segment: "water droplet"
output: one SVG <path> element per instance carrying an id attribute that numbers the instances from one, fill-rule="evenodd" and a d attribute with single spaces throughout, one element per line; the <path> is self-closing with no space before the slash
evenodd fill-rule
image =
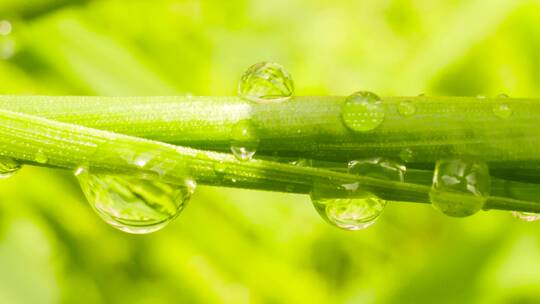
<path id="1" fill-rule="evenodd" d="M 497 96 L 496 98 L 502 99 L 506 98 L 510 98 L 508 97 L 510 96 L 504 93 L 502 93 L 498 95 Z"/>
<path id="2" fill-rule="evenodd" d="M 48 162 L 48 158 L 45 153 L 41 150 L 38 150 L 35 155 L 34 158 L 35 162 L 42 164 L 46 164 Z"/>
<path id="3" fill-rule="evenodd" d="M 13 159 L 8 157 L 0 156 L 0 179 L 4 179 L 8 178 L 12 176 L 20 170 L 22 166 L 20 163 Z"/>
<path id="4" fill-rule="evenodd" d="M 317 211 L 324 220 L 337 227 L 346 230 L 357 230 L 364 229 L 374 224 L 382 212 L 387 202 L 382 200 L 370 192 L 360 191 L 350 191 L 355 193 L 353 198 L 329 198 L 325 195 L 321 196 L 312 191 L 311 198 L 314 206 Z"/>
<path id="5" fill-rule="evenodd" d="M 249 120 L 242 120 L 233 126 L 231 135 L 232 139 L 231 146 L 231 150 L 234 156 L 239 160 L 244 161 L 251 160 L 256 152 L 259 143 L 259 139 L 257 137 L 255 129 Z"/>
<path id="6" fill-rule="evenodd" d="M 312 159 L 301 158 L 290 162 L 289 164 L 300 167 L 312 167 L 313 165 L 313 163 Z"/>
<path id="7" fill-rule="evenodd" d="M 399 103 L 397 107 L 398 111 L 402 116 L 409 117 L 415 114 L 416 112 L 416 108 L 412 102 L 410 101 L 403 101 Z"/>
<path id="8" fill-rule="evenodd" d="M 238 94 L 239 96 L 248 100 L 260 103 L 282 102 L 288 99 L 293 95 L 294 87 L 292 77 L 284 67 L 276 63 L 266 62 L 262 62 L 254 65 L 247 69 L 241 78 L 238 89 Z"/>
<path id="9" fill-rule="evenodd" d="M 347 97 L 342 107 L 342 118 L 346 126 L 353 131 L 358 132 L 365 132 L 373 130 L 379 126 L 383 122 L 385 114 L 383 106 L 380 97 L 379 97 L 373 93 L 365 91 L 357 92 Z"/>
<path id="10" fill-rule="evenodd" d="M 390 160 L 380 157 L 371 158 L 351 161 L 348 165 L 348 173 L 357 175 L 371 177 L 386 180 L 403 181 L 406 167 L 394 161 Z"/>
<path id="11" fill-rule="evenodd" d="M 318 213 L 328 222 L 337 227 L 347 230 L 357 230 L 366 228 L 374 224 L 382 212 L 387 202 L 370 192 L 359 189 L 359 183 L 345 184 L 336 189 L 323 182 L 315 182 L 311 197 L 314 206 Z M 384 158 L 377 157 L 367 159 L 351 161 L 348 165 L 348 173 L 380 179 L 387 180 L 403 181 L 404 175 L 406 168 L 400 164 Z"/>
<path id="12" fill-rule="evenodd" d="M 484 95 L 477 95 L 476 98 L 479 99 L 484 99 L 487 97 Z"/>
<path id="13" fill-rule="evenodd" d="M 215 170 L 216 174 L 221 175 L 225 174 L 227 168 L 227 164 L 222 161 L 221 161 L 214 163 L 214 172 Z"/>
<path id="14" fill-rule="evenodd" d="M 470 160 L 460 159 L 450 159 L 437 161 L 434 174 L 432 187 L 429 195 L 433 206 L 445 214 L 454 217 L 463 217 L 472 215 L 482 209 L 487 198 L 490 192 L 490 179 L 489 170 L 487 164 Z"/>
<path id="15" fill-rule="evenodd" d="M 515 217 L 521 220 L 529 222 L 540 220 L 540 214 L 536 213 L 524 212 L 517 212 L 515 211 L 511 214 Z"/>
<path id="16" fill-rule="evenodd" d="M 512 115 L 513 111 L 511 107 L 508 104 L 504 103 L 500 103 L 502 104 L 498 104 L 494 105 L 493 109 L 493 113 L 498 117 L 502 119 L 507 119 Z"/>
<path id="17" fill-rule="evenodd" d="M 163 228 L 181 213 L 189 200 L 195 188 L 195 183 L 191 180 L 186 180 L 185 185 L 174 185 L 152 180 L 146 180 L 128 176 L 96 174 L 92 174 L 85 167 L 76 170 L 78 180 L 85 196 L 98 215 L 106 222 L 115 228 L 125 232 L 136 234 L 144 234 L 154 232 Z"/>
<path id="18" fill-rule="evenodd" d="M 414 152 L 410 148 L 406 148 L 402 150 L 401 150 L 399 154 L 400 159 L 405 162 L 411 162 L 414 156 Z"/>

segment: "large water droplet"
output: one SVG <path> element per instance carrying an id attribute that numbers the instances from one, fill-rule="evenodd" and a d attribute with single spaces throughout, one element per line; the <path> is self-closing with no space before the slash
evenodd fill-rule
<path id="1" fill-rule="evenodd" d="M 250 122 L 249 120 L 241 120 L 233 126 L 231 135 L 232 139 L 231 146 L 231 150 L 234 156 L 239 160 L 244 161 L 251 160 L 256 152 L 259 142 L 256 132 L 256 130 Z"/>
<path id="2" fill-rule="evenodd" d="M 276 63 L 266 62 L 262 62 L 254 65 L 247 69 L 241 78 L 238 89 L 238 94 L 239 96 L 248 100 L 260 103 L 279 102 L 285 101 L 293 95 L 294 87 L 292 77 L 284 67 Z"/>
<path id="3" fill-rule="evenodd" d="M 387 202 L 382 200 L 370 192 L 360 192 L 355 194 L 355 198 L 331 198 L 319 197 L 313 194 L 311 196 L 312 201 L 315 208 L 322 218 L 331 224 L 339 228 L 346 230 L 357 230 L 364 229 L 374 224 L 382 212 Z"/>
<path id="4" fill-rule="evenodd" d="M 414 104 L 410 101 L 401 101 L 397 106 L 398 112 L 403 116 L 408 117 L 413 116 L 416 112 L 416 108 Z"/>
<path id="5" fill-rule="evenodd" d="M 20 163 L 13 159 L 8 157 L 0 156 L 0 179 L 3 179 L 8 178 L 12 176 L 20 170 L 22 166 Z"/>
<path id="6" fill-rule="evenodd" d="M 326 221 L 335 226 L 347 230 L 357 230 L 366 228 L 374 224 L 382 212 L 387 202 L 370 192 L 359 189 L 358 183 L 345 184 L 338 188 L 332 187 L 323 182 L 315 182 L 311 197 L 314 206 L 317 211 Z M 384 158 L 377 157 L 367 159 L 351 161 L 348 167 L 348 173 L 380 179 L 387 180 L 403 181 L 404 173 L 406 169 L 403 165 Z"/>
<path id="7" fill-rule="evenodd" d="M 540 214 L 536 213 L 526 212 L 519 212 L 515 211 L 511 214 L 515 217 L 521 220 L 529 222 L 540 220 Z"/>
<path id="8" fill-rule="evenodd" d="M 181 213 L 189 200 L 195 188 L 195 183 L 187 179 L 184 185 L 173 185 L 153 180 L 146 180 L 127 176 L 115 175 L 93 174 L 83 167 L 76 170 L 76 175 L 87 199 L 98 215 L 106 222 L 115 228 L 125 232 L 136 234 L 144 234 L 154 232 L 163 228 Z"/>
<path id="9" fill-rule="evenodd" d="M 482 209 L 486 200 L 490 193 L 490 178 L 488 166 L 484 163 L 471 160 L 459 159 L 450 159 L 437 161 L 434 174 L 432 187 L 429 195 L 433 206 L 445 214 L 454 217 L 463 217 L 472 215 Z"/>
<path id="10" fill-rule="evenodd" d="M 502 103 L 494 105 L 493 109 L 493 113 L 498 117 L 502 119 L 507 119 L 512 115 L 513 111 L 511 107 L 506 103 Z"/>
<path id="11" fill-rule="evenodd" d="M 353 131 L 358 132 L 365 132 L 373 130 L 379 126 L 384 121 L 385 112 L 380 97 L 379 97 L 373 93 L 365 91 L 357 92 L 347 97 L 342 107 L 342 118 L 346 126 Z"/>

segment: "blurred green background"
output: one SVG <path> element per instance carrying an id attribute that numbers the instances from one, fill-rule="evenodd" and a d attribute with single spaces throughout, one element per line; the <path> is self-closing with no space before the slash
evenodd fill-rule
<path id="1" fill-rule="evenodd" d="M 199 188 L 187 209 L 174 223 L 156 234 L 135 237 L 115 230 L 100 220 L 86 203 L 76 182 L 68 172 L 28 167 L 10 179 L 0 181 L 0 303 L 540 303 L 540 223 L 522 223 L 504 212 L 487 211 L 466 219 L 450 219 L 425 205 L 390 204 L 377 224 L 363 232 L 344 232 L 325 224 L 317 215 L 306 196 L 204 187 Z M 296 81 L 297 95 L 345 95 L 359 89 L 369 89 L 381 95 L 496 95 L 503 92 L 515 97 L 540 96 L 540 1 L 508 0 L 383 0 L 379 1 L 245 0 L 164 0 L 142 1 L 116 0 L 0 0 L 0 85 L 0 94 L 94 95 L 233 95 L 241 73 L 251 64 L 264 60 L 279 62 L 288 68 Z"/>

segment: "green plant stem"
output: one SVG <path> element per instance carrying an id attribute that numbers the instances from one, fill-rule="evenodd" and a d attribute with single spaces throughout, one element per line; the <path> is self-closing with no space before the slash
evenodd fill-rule
<path id="1" fill-rule="evenodd" d="M 33 96 L 0 96 L 0 108 L 8 110 L 36 115 L 52 119 L 149 139 L 209 150 L 228 151 L 232 139 L 231 130 L 239 120 L 248 120 L 255 126 L 260 142 L 258 154 L 313 158 L 340 161 L 376 156 L 396 158 L 407 148 L 412 152 L 410 160 L 411 166 L 420 168 L 441 158 L 464 155 L 488 162 L 495 174 L 500 170 L 505 174 L 513 173 L 526 176 L 530 181 L 536 181 L 539 176 L 540 165 L 540 100 L 532 99 L 442 97 L 384 97 L 385 117 L 383 123 L 372 132 L 358 133 L 351 132 L 341 121 L 341 107 L 345 97 L 296 97 L 286 102 L 275 104 L 257 104 L 234 97 L 204 97 L 186 96 L 164 97 L 55 97 Z M 408 100 L 415 108 L 415 115 L 405 116 L 397 111 L 400 103 Z M 502 104 L 509 104 L 512 114 L 506 119 L 494 115 L 494 108 Z"/>
<path id="2" fill-rule="evenodd" d="M 425 203 L 429 203 L 429 186 L 411 183 L 381 180 L 369 177 L 352 175 L 318 168 L 301 167 L 259 160 L 239 161 L 229 154 L 203 151 L 190 148 L 179 147 L 168 144 L 46 119 L 26 114 L 0 110 L 0 155 L 10 157 L 29 164 L 42 165 L 67 169 L 74 169 L 82 165 L 89 167 L 92 171 L 102 173 L 135 175 L 144 178 L 158 178 L 166 182 L 182 184 L 188 179 L 193 179 L 202 184 L 309 194 L 315 182 L 333 191 L 344 184 L 356 183 L 360 189 L 373 192 L 385 200 Z M 488 198 L 485 208 L 534 212 L 540 212 L 540 203 L 538 202 L 492 196 Z"/>

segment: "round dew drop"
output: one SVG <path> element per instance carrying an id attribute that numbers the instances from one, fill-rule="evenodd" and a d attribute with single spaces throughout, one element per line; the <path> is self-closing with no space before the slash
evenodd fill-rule
<path id="1" fill-rule="evenodd" d="M 103 220 L 115 228 L 128 233 L 137 234 L 144 234 L 154 232 L 163 228 L 180 214 L 185 207 L 194 191 L 195 185 L 193 181 L 187 179 L 184 185 L 174 185 L 152 180 L 145 180 L 128 176 L 93 174 L 84 168 L 76 170 L 76 175 L 84 194 L 92 207 Z"/>
<path id="2" fill-rule="evenodd" d="M 345 125 L 351 130 L 355 132 L 365 132 L 374 130 L 384 121 L 385 113 L 381 98 L 373 93 L 365 91 L 360 92 L 357 92 L 347 97 L 342 107 L 342 119 Z"/>
<path id="3" fill-rule="evenodd" d="M 294 84 L 291 76 L 287 70 L 282 66 L 276 63 L 268 62 L 262 62 L 254 65 L 247 69 L 245 73 L 242 76 L 238 88 L 238 95 L 243 98 L 258 103 L 273 103 L 282 102 L 290 98 L 294 92 Z"/>
<path id="4" fill-rule="evenodd" d="M 374 224 L 382 212 L 387 202 L 382 200 L 373 194 L 368 192 L 359 191 L 354 198 L 322 198 L 312 195 L 311 198 L 315 208 L 322 218 L 332 225 L 345 230 L 359 230 L 364 229 Z"/>
<path id="5" fill-rule="evenodd" d="M 449 159 L 437 161 L 434 174 L 432 187 L 429 194 L 432 205 L 443 213 L 453 217 L 464 217 L 474 214 L 482 209 L 490 193 L 491 184 L 488 166 L 485 163 L 462 159 Z"/>
<path id="6" fill-rule="evenodd" d="M 410 162 L 413 160 L 414 156 L 414 152 L 410 148 L 406 148 L 402 150 L 401 150 L 399 154 L 400 159 L 404 162 Z"/>
<path id="7" fill-rule="evenodd" d="M 13 159 L 8 157 L 0 156 L 0 179 L 4 179 L 8 178 L 12 176 L 19 171 L 22 167 L 20 163 Z"/>
<path id="8" fill-rule="evenodd" d="M 416 112 L 416 108 L 412 102 L 408 101 L 401 101 L 397 106 L 398 112 L 403 116 L 408 117 L 413 116 Z"/>
<path id="9" fill-rule="evenodd" d="M 325 221 L 339 228 L 347 230 L 357 230 L 364 229 L 374 224 L 386 206 L 387 202 L 370 192 L 359 189 L 359 183 L 344 184 L 337 188 L 333 188 L 323 181 L 321 182 L 316 182 L 311 193 L 311 199 L 316 210 Z M 400 164 L 383 158 L 369 158 L 369 159 L 350 161 L 348 168 L 348 173 L 386 180 L 403 181 L 404 173 L 406 168 Z"/>

